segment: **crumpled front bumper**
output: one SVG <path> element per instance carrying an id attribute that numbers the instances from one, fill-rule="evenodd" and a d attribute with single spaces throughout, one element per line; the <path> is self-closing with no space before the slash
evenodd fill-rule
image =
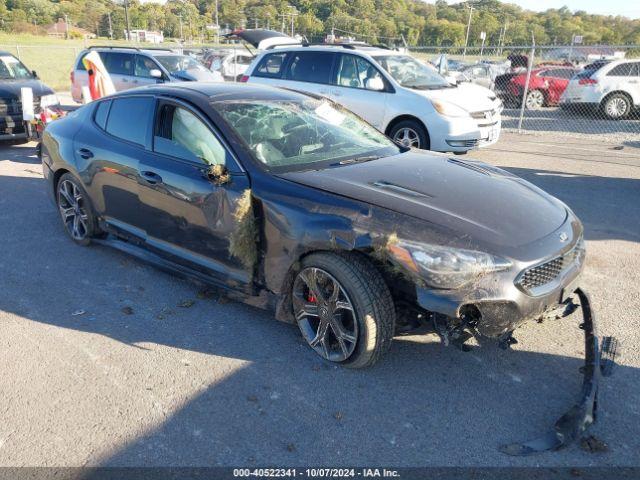
<path id="1" fill-rule="evenodd" d="M 612 337 L 605 337 L 601 340 L 598 335 L 594 313 L 591 307 L 588 295 L 582 290 L 578 288 L 574 292 L 578 297 L 582 312 L 583 322 L 579 327 L 584 331 L 585 351 L 585 362 L 581 370 L 583 374 L 583 382 L 579 399 L 569 410 L 556 421 L 553 429 L 543 436 L 527 442 L 507 444 L 500 447 L 500 451 L 508 455 L 521 456 L 556 450 L 567 446 L 579 438 L 596 419 L 599 383 L 602 377 L 610 375 L 614 365 L 617 346 L 616 340 Z"/>

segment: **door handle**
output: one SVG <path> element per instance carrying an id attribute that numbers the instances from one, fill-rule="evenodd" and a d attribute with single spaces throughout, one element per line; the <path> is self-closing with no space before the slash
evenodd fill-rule
<path id="1" fill-rule="evenodd" d="M 153 172 L 149 171 L 143 171 L 142 173 L 141 171 L 141 176 L 147 183 L 151 184 L 155 184 L 162 183 L 162 177 L 159 175 Z"/>
<path id="2" fill-rule="evenodd" d="M 88 149 L 84 148 L 82 148 L 78 150 L 78 154 L 84 159 L 89 159 L 93 158 L 94 155 L 93 152 Z"/>

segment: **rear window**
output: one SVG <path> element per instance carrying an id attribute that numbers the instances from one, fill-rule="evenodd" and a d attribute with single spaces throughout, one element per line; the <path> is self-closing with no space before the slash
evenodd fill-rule
<path id="1" fill-rule="evenodd" d="M 276 78 L 280 78 L 282 73 L 282 69 L 285 63 L 287 52 L 282 52 L 280 53 L 274 53 L 266 55 L 260 62 L 253 75 L 260 77 Z"/>
<path id="2" fill-rule="evenodd" d="M 294 52 L 288 66 L 286 78 L 295 81 L 309 82 L 325 84 L 331 83 L 331 78 L 333 62 L 335 54 L 327 52 Z"/>
<path id="3" fill-rule="evenodd" d="M 145 145 L 147 133 L 151 118 L 151 114 L 154 100 L 150 97 L 132 97 L 130 98 L 121 98 L 113 100 L 109 113 L 106 127 L 106 131 L 112 135 L 127 141 L 140 145 Z"/>
<path id="4" fill-rule="evenodd" d="M 576 74 L 575 78 L 588 78 L 610 62 L 595 62 L 585 66 L 583 70 Z"/>

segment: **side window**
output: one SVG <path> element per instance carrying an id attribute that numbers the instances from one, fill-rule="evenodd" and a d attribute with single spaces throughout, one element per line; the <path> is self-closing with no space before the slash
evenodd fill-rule
<path id="1" fill-rule="evenodd" d="M 135 76 L 142 77 L 151 78 L 150 71 L 153 69 L 159 69 L 158 65 L 150 58 L 145 56 L 140 55 L 136 55 L 135 64 L 134 70 Z"/>
<path id="2" fill-rule="evenodd" d="M 154 151 L 163 154 L 172 156 L 181 159 L 211 165 L 226 163 L 226 150 L 206 124 L 201 121 L 197 116 L 184 108 L 164 103 L 158 111 L 154 136 Z"/>
<path id="3" fill-rule="evenodd" d="M 282 70 L 287 55 L 285 51 L 281 53 L 274 53 L 266 55 L 261 61 L 254 73 L 254 76 L 274 78 L 281 78 Z"/>
<path id="4" fill-rule="evenodd" d="M 356 63 L 358 70 L 358 74 L 361 82 L 366 89 L 377 90 L 383 90 L 386 83 L 378 69 L 373 66 L 370 62 L 361 57 L 357 57 Z M 380 88 L 371 87 L 376 84 L 380 86 Z"/>
<path id="5" fill-rule="evenodd" d="M 640 62 L 636 62 L 632 64 L 632 67 L 631 76 L 640 77 Z"/>
<path id="6" fill-rule="evenodd" d="M 331 78 L 332 66 L 335 54 L 328 52 L 293 52 L 291 61 L 287 70 L 286 78 L 295 81 L 310 82 L 323 84 L 327 84 L 331 83 Z"/>
<path id="7" fill-rule="evenodd" d="M 106 128 L 106 124 L 107 118 L 111 104 L 111 101 L 101 101 L 96 108 L 94 116 L 94 120 L 98 126 L 104 130 Z"/>
<path id="8" fill-rule="evenodd" d="M 86 71 L 86 69 L 83 62 L 83 58 L 86 56 L 86 52 L 85 54 L 81 56 L 78 60 L 76 67 L 76 70 L 82 71 Z"/>
<path id="9" fill-rule="evenodd" d="M 631 74 L 631 68 L 632 64 L 630 63 L 624 63 L 616 66 L 607 73 L 607 76 L 630 76 Z"/>
<path id="10" fill-rule="evenodd" d="M 151 112 L 154 105 L 154 100 L 150 97 L 126 97 L 113 100 L 109 113 L 106 126 L 106 130 L 108 133 L 124 140 L 144 146 L 146 142 L 146 137 L 151 117 Z"/>
<path id="11" fill-rule="evenodd" d="M 133 63 L 135 55 L 127 53 L 111 52 L 101 52 L 100 54 L 106 69 L 110 74 L 133 75 Z"/>
<path id="12" fill-rule="evenodd" d="M 362 82 L 358 73 L 357 62 L 356 63 L 357 58 L 353 55 L 340 54 L 340 59 L 337 71 L 336 85 L 340 86 L 358 88 L 364 88 L 363 82 Z"/>

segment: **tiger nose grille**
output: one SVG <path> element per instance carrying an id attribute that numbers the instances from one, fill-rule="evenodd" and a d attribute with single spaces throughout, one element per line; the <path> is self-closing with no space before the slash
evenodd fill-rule
<path id="1" fill-rule="evenodd" d="M 547 262 L 525 270 L 518 280 L 518 285 L 526 291 L 530 293 L 537 288 L 541 287 L 548 284 L 558 278 L 565 268 L 569 267 L 575 260 L 579 258 L 581 252 L 580 248 L 575 248 L 563 256 L 561 256 L 553 259 Z"/>

